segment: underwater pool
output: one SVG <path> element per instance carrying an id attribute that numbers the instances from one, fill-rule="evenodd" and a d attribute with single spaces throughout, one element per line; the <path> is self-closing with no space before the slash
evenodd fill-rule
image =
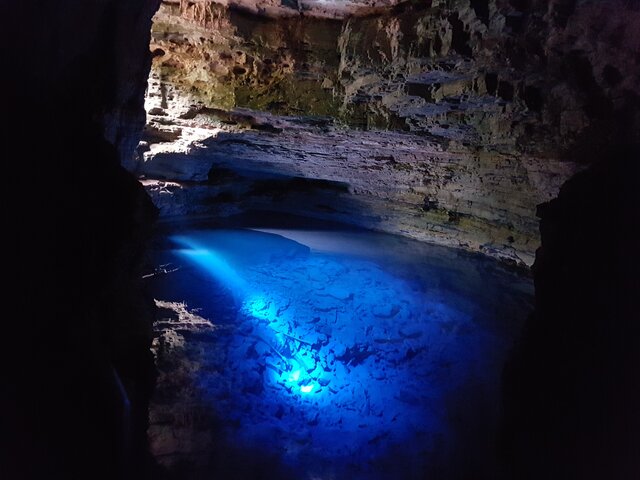
<path id="1" fill-rule="evenodd" d="M 153 252 L 153 267 L 146 279 L 159 309 L 153 348 L 159 372 L 158 384 L 151 408 L 149 436 L 152 450 L 158 462 L 184 478 L 355 479 L 494 478 L 498 469 L 497 438 L 500 410 L 500 376 L 507 354 L 532 306 L 532 284 L 530 278 L 485 258 L 388 235 L 349 229 L 212 228 L 200 225 L 160 233 Z"/>

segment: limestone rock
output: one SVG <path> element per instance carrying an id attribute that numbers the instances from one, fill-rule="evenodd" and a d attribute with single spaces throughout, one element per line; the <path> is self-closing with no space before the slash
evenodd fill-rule
<path id="1" fill-rule="evenodd" d="M 152 33 L 153 64 L 146 104 L 150 120 L 143 139 L 148 143 L 129 166 L 148 182 L 148 190 L 164 215 L 205 215 L 221 217 L 244 211 L 266 210 L 334 220 L 479 252 L 513 263 L 531 266 L 539 240 L 535 206 L 554 197 L 562 184 L 591 161 L 603 145 L 638 140 L 640 122 L 635 105 L 640 97 L 640 62 L 635 54 L 640 48 L 640 12 L 624 2 L 585 2 L 566 10 L 560 2 L 408 2 L 399 8 L 386 8 L 398 2 L 367 2 L 376 15 L 353 16 L 365 2 L 204 1 L 163 3 L 155 18 Z M 179 183 L 180 188 L 161 188 L 154 180 Z M 338 8 L 350 18 L 326 13 Z M 264 22 L 263 15 L 279 17 L 277 21 Z M 329 22 L 316 17 L 329 15 L 338 18 Z M 236 7 L 258 15 L 238 14 Z"/>

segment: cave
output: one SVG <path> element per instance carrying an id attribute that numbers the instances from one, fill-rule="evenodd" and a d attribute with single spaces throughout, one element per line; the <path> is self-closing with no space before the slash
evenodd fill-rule
<path id="1" fill-rule="evenodd" d="M 4 2 L 2 10 L 8 42 L 4 42 L 5 166 L 6 298 L 1 471 L 3 478 L 208 479 L 553 479 L 640 479 L 640 40 L 640 7 L 632 1 L 372 0 L 62 0 L 58 2 Z"/>

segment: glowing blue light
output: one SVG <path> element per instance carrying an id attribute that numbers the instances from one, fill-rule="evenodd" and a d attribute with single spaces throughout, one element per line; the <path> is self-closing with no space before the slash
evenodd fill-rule
<path id="1" fill-rule="evenodd" d="M 255 318 L 272 321 L 277 315 L 277 308 L 272 302 L 268 301 L 262 296 L 258 295 L 249 297 L 244 303 L 243 308 L 247 314 Z"/>
<path id="2" fill-rule="evenodd" d="M 242 294 L 246 291 L 246 283 L 221 255 L 217 253 L 213 250 L 202 247 L 199 243 L 185 236 L 174 236 L 172 239 L 186 248 L 177 252 L 189 259 L 204 269 L 214 278 L 231 290 L 235 295 Z"/>
<path id="3" fill-rule="evenodd" d="M 487 299 L 489 312 L 485 318 L 483 301 L 497 292 L 513 300 L 508 285 L 484 277 L 475 293 L 476 267 L 465 257 L 450 271 L 446 262 L 458 262 L 458 255 L 449 253 L 431 260 L 426 250 L 414 250 L 408 240 L 388 243 L 374 234 L 302 231 L 290 234 L 294 241 L 260 232 L 195 231 L 176 238 L 180 260 L 174 262 L 193 266 L 153 281 L 164 294 L 166 280 L 205 314 L 224 322 L 216 334 L 194 337 L 200 367 L 192 373 L 200 401 L 210 400 L 233 445 L 250 451 L 267 449 L 268 458 L 278 458 L 294 477 L 347 478 L 349 473 L 363 479 L 374 480 L 392 477 L 386 466 L 397 468 L 398 453 L 408 468 L 393 478 L 412 478 L 447 459 L 423 452 L 442 442 L 443 451 L 451 452 L 459 431 L 451 416 L 465 415 L 463 402 L 449 402 L 472 385 L 480 395 L 498 391 L 500 373 L 495 370 L 510 342 L 492 329 L 499 308 Z M 300 243 L 314 247 L 306 254 Z M 515 308 L 508 308 L 510 321 Z"/>

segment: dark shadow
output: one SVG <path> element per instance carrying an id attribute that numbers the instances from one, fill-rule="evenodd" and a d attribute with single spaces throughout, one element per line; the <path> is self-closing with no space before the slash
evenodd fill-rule
<path id="1" fill-rule="evenodd" d="M 512 479 L 606 479 L 624 480 L 640 477 L 640 377 L 637 370 L 640 365 L 640 254 L 638 249 L 640 230 L 640 174 L 638 149 L 603 154 L 600 162 L 566 182 L 557 199 L 540 206 L 542 246 L 538 251 L 535 266 L 536 305 L 534 314 L 527 323 L 524 335 L 507 365 L 504 392 L 506 409 L 504 447 Z"/>

